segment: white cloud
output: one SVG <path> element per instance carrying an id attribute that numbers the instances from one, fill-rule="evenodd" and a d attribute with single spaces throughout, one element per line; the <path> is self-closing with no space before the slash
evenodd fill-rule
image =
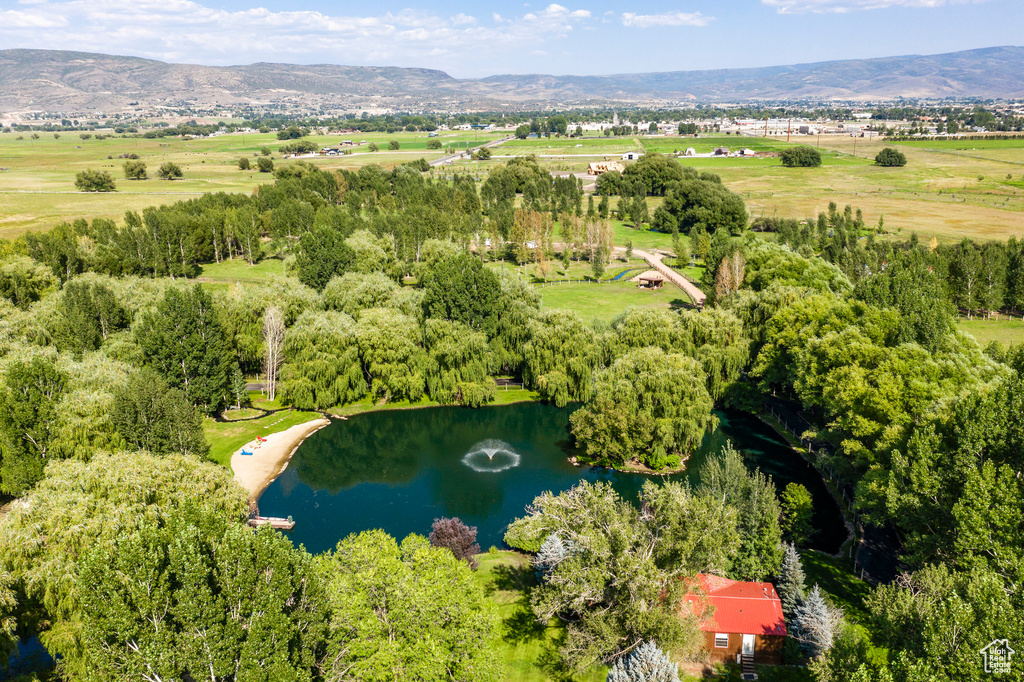
<path id="1" fill-rule="evenodd" d="M 641 28 L 660 27 L 690 26 L 701 27 L 706 26 L 715 18 L 706 16 L 699 12 L 691 13 L 686 13 L 678 11 L 670 11 L 658 14 L 640 15 L 633 13 L 622 13 L 622 22 L 624 26 Z"/>
<path id="2" fill-rule="evenodd" d="M 485 54 L 497 63 L 507 63 L 510 57 L 545 49 L 548 41 L 571 35 L 575 27 L 591 20 L 591 11 L 553 4 L 517 17 L 503 17 L 494 12 L 490 24 L 483 24 L 475 17 L 461 13 L 446 18 L 427 10 L 410 10 L 366 16 L 336 15 L 315 11 L 274 11 L 260 7 L 231 11 L 203 4 L 203 0 L 23 0 L 17 10 L 0 10 L 0 45 L 7 47 L 48 48 L 135 55 L 168 61 L 214 64 L 236 64 L 257 61 L 328 61 L 341 64 L 393 64 L 428 65 L 461 70 L 486 68 L 475 55 Z"/>
<path id="3" fill-rule="evenodd" d="M 967 4 L 984 2 L 987 0 L 762 0 L 763 4 L 776 8 L 780 14 L 794 14 L 811 12 L 816 13 L 844 13 L 862 10 L 872 10 L 899 7 L 922 8 L 934 8 L 957 4 Z"/>

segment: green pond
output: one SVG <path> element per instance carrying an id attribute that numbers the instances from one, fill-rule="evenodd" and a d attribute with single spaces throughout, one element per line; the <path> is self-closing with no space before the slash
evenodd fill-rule
<path id="1" fill-rule="evenodd" d="M 327 550 L 350 533 L 379 527 L 399 539 L 411 533 L 428 534 L 434 518 L 453 515 L 478 528 L 478 540 L 482 547 L 501 546 L 505 527 L 542 491 L 565 491 L 581 480 L 608 481 L 624 496 L 634 501 L 647 476 L 593 467 L 576 467 L 567 462 L 572 446 L 568 426 L 573 407 L 562 409 L 536 402 L 472 410 L 454 407 L 372 412 L 336 422 L 312 435 L 298 449 L 288 467 L 258 501 L 262 515 L 292 516 L 297 523 L 290 537 L 313 553 Z M 717 452 L 729 439 L 744 455 L 746 463 L 771 476 L 780 492 L 789 481 L 805 484 L 814 498 L 816 536 L 812 546 L 835 553 L 847 535 L 840 512 L 817 473 L 772 430 L 754 417 L 736 413 L 717 413 L 721 424 L 689 459 L 687 471 L 668 478 L 694 480 L 709 453 Z"/>

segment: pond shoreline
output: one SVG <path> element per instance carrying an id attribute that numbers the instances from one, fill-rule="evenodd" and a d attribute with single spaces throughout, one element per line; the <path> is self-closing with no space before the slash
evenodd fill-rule
<path id="1" fill-rule="evenodd" d="M 803 449 L 793 444 L 793 436 L 772 419 L 767 418 L 765 414 L 759 412 L 756 417 L 786 441 L 788 446 L 810 465 L 815 472 L 819 475 L 825 487 L 835 502 L 848 533 L 847 537 L 835 554 L 824 553 L 835 558 L 843 558 L 847 544 L 855 544 L 857 540 L 857 530 L 853 523 L 848 516 L 847 511 L 840 497 L 833 488 L 832 484 L 824 475 L 815 462 L 811 460 Z M 852 557 L 855 551 L 850 551 Z"/>
<path id="2" fill-rule="evenodd" d="M 332 423 L 330 419 L 322 417 L 293 426 L 283 431 L 269 434 L 261 444 L 256 440 L 248 442 L 231 455 L 230 465 L 238 484 L 249 492 L 250 505 L 255 505 L 266 488 L 286 469 L 291 458 L 299 447 L 309 436 Z M 242 455 L 249 451 L 251 455 Z"/>

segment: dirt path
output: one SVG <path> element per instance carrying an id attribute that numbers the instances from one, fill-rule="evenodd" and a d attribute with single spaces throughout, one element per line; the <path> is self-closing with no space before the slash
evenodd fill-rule
<path id="1" fill-rule="evenodd" d="M 231 456 L 231 467 L 236 479 L 242 487 L 249 491 L 251 501 L 256 501 L 262 493 L 286 467 L 292 455 L 297 448 L 309 435 L 331 423 L 329 419 L 321 418 L 293 426 L 286 430 L 268 435 L 263 443 L 258 445 L 256 440 L 249 442 Z M 252 452 L 252 455 L 242 455 L 241 451 Z"/>
<path id="2" fill-rule="evenodd" d="M 664 255 L 651 253 L 642 250 L 634 249 L 633 254 L 642 258 L 656 270 L 681 289 L 691 298 L 698 308 L 702 308 L 707 297 L 707 295 L 682 275 L 662 262 Z"/>

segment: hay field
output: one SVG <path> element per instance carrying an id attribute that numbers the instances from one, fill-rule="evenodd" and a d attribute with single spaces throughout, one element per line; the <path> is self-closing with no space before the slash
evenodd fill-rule
<path id="1" fill-rule="evenodd" d="M 271 174 L 238 170 L 237 159 L 245 155 L 253 160 L 263 147 L 271 148 L 276 165 L 282 163 L 278 149 L 291 141 L 279 141 L 274 134 L 233 133 L 209 138 L 182 139 L 178 138 L 126 138 L 118 137 L 81 139 L 78 133 L 65 132 L 55 139 L 52 133 L 39 133 L 39 140 L 27 134 L 0 134 L 0 190 L 0 238 L 10 238 L 31 230 L 46 230 L 63 221 L 100 217 L 121 220 L 125 212 L 195 197 L 207 192 L 251 192 L 259 185 L 273 180 Z M 354 148 L 352 155 L 309 159 L 324 168 L 356 168 L 373 162 L 389 167 L 420 158 L 434 159 L 444 151 L 427 149 L 427 134 L 402 132 L 314 136 L 306 138 L 319 146 L 334 146 L 344 139 L 368 143 Z M 88 169 L 107 171 L 116 179 L 116 193 L 81 193 L 74 186 L 75 173 Z M 497 133 L 459 133 L 441 133 L 442 145 L 458 148 L 499 137 Z M 123 175 L 121 154 L 137 154 L 147 165 L 149 180 L 126 180 Z M 184 172 L 184 179 L 164 182 L 155 178 L 159 166 L 166 161 L 177 163 Z M 387 151 L 387 143 L 394 138 L 402 147 L 397 151 Z M 379 145 L 381 150 L 371 154 L 366 148 L 371 141 Z"/>

